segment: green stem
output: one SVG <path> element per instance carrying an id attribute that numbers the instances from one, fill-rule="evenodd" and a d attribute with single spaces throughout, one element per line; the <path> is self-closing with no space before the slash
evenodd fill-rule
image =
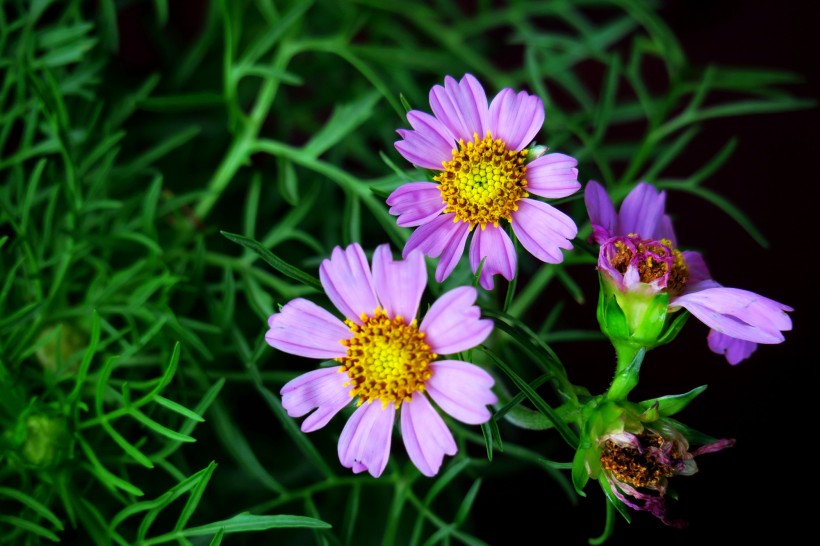
<path id="1" fill-rule="evenodd" d="M 606 518 L 604 530 L 600 536 L 588 539 L 589 545 L 597 546 L 604 543 L 612 534 L 614 530 L 615 513 L 615 509 L 610 502 L 606 502 Z"/>
<path id="2" fill-rule="evenodd" d="M 234 140 L 227 154 L 208 183 L 208 187 L 202 199 L 195 208 L 195 216 L 203 221 L 241 167 L 247 163 L 253 147 L 253 143 L 257 139 L 262 125 L 272 105 L 279 87 L 279 80 L 269 79 L 264 82 L 260 90 L 251 114 L 247 119 L 245 126 Z M 288 63 L 293 53 L 289 47 L 281 47 L 279 52 L 272 64 L 273 68 L 283 70 Z"/>
<path id="3" fill-rule="evenodd" d="M 617 357 L 617 368 L 612 383 L 607 391 L 606 398 L 613 401 L 624 400 L 639 382 L 639 374 L 641 365 L 646 351 L 645 347 L 631 343 L 621 342 L 617 342 L 615 346 Z"/>

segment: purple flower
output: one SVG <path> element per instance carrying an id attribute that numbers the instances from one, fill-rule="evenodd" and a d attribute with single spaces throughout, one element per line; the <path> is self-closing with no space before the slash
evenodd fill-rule
<path id="1" fill-rule="evenodd" d="M 669 310 L 685 309 L 711 328 L 707 343 L 713 352 L 725 355 L 730 364 L 736 364 L 751 355 L 758 343 L 774 344 L 784 342 L 783 332 L 791 329 L 790 307 L 746 290 L 725 287 L 713 280 L 700 253 L 692 251 L 681 251 L 676 248 L 676 237 L 669 217 L 665 212 L 665 194 L 646 182 L 639 183 L 624 200 L 618 213 L 605 189 L 595 181 L 590 181 L 585 190 L 585 201 L 593 230 L 592 239 L 601 245 L 598 262 L 598 270 L 622 292 L 654 294 L 664 292 L 669 294 Z"/>
<path id="2" fill-rule="evenodd" d="M 667 515 L 666 498 L 668 479 L 679 475 L 688 476 L 697 472 L 697 465 L 693 458 L 701 454 L 715 452 L 730 447 L 735 443 L 733 439 L 722 439 L 702 446 L 690 452 L 688 442 L 684 435 L 672 425 L 660 420 L 635 433 L 624 431 L 607 435 L 599 440 L 600 460 L 602 473 L 615 497 L 634 510 L 647 511 L 668 525 L 675 527 L 685 527 L 685 521 L 669 519 Z"/>
<path id="3" fill-rule="evenodd" d="M 414 109 L 406 115 L 413 130 L 398 129 L 401 139 L 394 144 L 401 155 L 418 167 L 440 172 L 433 178 L 437 183 L 423 181 L 404 184 L 389 196 L 390 213 L 398 216 L 397 224 L 404 227 L 417 227 L 402 252 L 405 257 L 416 248 L 432 258 L 440 257 L 434 278 L 440 283 L 450 275 L 463 253 L 468 236 L 477 225 L 470 244 L 469 259 L 474 274 L 484 258 L 480 281 L 485 290 L 494 288 L 493 275 L 500 274 L 509 281 L 515 276 L 516 256 L 512 241 L 499 222 L 506 220 L 524 248 L 543 262 L 559 263 L 564 259 L 561 250 L 573 248 L 569 240 L 577 235 L 577 226 L 566 214 L 541 201 L 529 198 L 530 194 L 551 198 L 567 197 L 580 189 L 576 159 L 559 153 L 546 154 L 527 163 L 528 146 L 541 128 L 545 115 L 542 100 L 536 96 L 506 88 L 500 91 L 489 105 L 484 90 L 475 77 L 467 73 L 459 82 L 447 75 L 443 86 L 437 85 L 430 90 L 429 100 L 434 116 Z"/>
<path id="4" fill-rule="evenodd" d="M 468 424 L 482 424 L 491 418 L 487 405 L 496 403 L 491 375 L 476 365 L 458 360 L 436 360 L 440 354 L 454 354 L 474 347 L 486 339 L 494 327 L 491 320 L 481 319 L 479 308 L 474 305 L 478 292 L 473 287 L 459 287 L 445 293 L 430 306 L 420 325 L 415 318 L 428 279 L 422 253 L 412 251 L 405 260 L 394 261 L 388 245 L 380 245 L 373 254 L 372 273 L 362 248 L 355 243 L 344 249 L 336 246 L 330 259 L 325 259 L 320 268 L 320 280 L 329 299 L 346 318 L 343 322 L 321 307 L 303 298 L 294 299 L 269 318 L 266 342 L 277 349 L 303 357 L 335 360 L 341 365 L 317 369 L 293 379 L 282 388 L 283 406 L 291 417 L 307 416 L 300 428 L 307 433 L 323 427 L 336 414 L 355 400 L 357 408 L 344 426 L 337 448 L 341 464 L 357 474 L 366 470 L 375 477 L 380 476 L 387 464 L 396 412 L 400 412 L 401 432 L 409 457 L 423 474 L 431 477 L 439 471 L 444 455 L 455 455 L 457 447 L 452 434 L 429 400 L 454 418 Z"/>

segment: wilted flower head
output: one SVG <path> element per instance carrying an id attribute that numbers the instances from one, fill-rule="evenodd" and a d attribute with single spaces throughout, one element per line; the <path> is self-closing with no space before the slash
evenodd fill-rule
<path id="1" fill-rule="evenodd" d="M 634 510 L 647 511 L 668 525 L 680 527 L 686 524 L 682 520 L 671 520 L 667 515 L 666 498 L 669 478 L 676 476 L 690 476 L 698 471 L 694 458 L 701 454 L 722 450 L 734 444 L 734 440 L 722 439 L 689 452 L 689 443 L 683 434 L 672 426 L 659 421 L 654 424 L 655 429 L 646 426 L 640 433 L 624 432 L 607 435 L 600 439 L 600 461 L 603 475 L 609 484 L 612 492 L 620 501 Z"/>
<path id="2" fill-rule="evenodd" d="M 707 337 L 710 350 L 725 355 L 730 364 L 736 364 L 749 356 L 758 343 L 773 344 L 784 342 L 783 331 L 791 330 L 790 307 L 746 290 L 725 287 L 713 280 L 700 253 L 678 250 L 671 220 L 665 212 L 665 194 L 646 182 L 639 183 L 624 200 L 618 213 L 605 189 L 595 181 L 590 181 L 585 190 L 585 201 L 593 230 L 592 239 L 601 245 L 598 262 L 604 289 L 610 292 L 626 315 L 626 322 L 662 325 L 663 319 L 649 303 L 655 297 L 668 298 L 668 312 L 684 308 L 712 329 Z"/>
<path id="3" fill-rule="evenodd" d="M 684 521 L 671 519 L 668 515 L 666 500 L 670 479 L 679 476 L 688 476 L 697 472 L 696 456 L 721 450 L 733 445 L 735 440 L 727 439 L 715 440 L 710 438 L 699 447 L 690 451 L 690 441 L 685 434 L 692 434 L 700 438 L 705 437 L 668 417 L 681 409 L 705 388 L 701 387 L 683 395 L 666 397 L 636 404 L 625 401 L 594 403 L 585 411 L 587 417 L 582 445 L 577 452 L 573 467 L 573 479 L 579 492 L 589 478 L 597 479 L 609 500 L 627 517 L 624 506 L 641 511 L 647 511 L 668 525 L 678 527 L 685 525 Z"/>
<path id="4" fill-rule="evenodd" d="M 541 261 L 557 264 L 563 260 L 562 249 L 572 249 L 570 240 L 577 235 L 577 226 L 566 214 L 541 201 L 529 198 L 531 194 L 548 198 L 566 197 L 580 189 L 575 158 L 557 153 L 542 155 L 530 161 L 528 146 L 541 128 L 545 116 L 543 102 L 536 96 L 506 88 L 500 91 L 489 105 L 484 90 L 475 77 L 467 73 L 459 82 L 447 75 L 443 85 L 433 86 L 428 97 L 434 116 L 414 109 L 406 115 L 413 130 L 398 129 L 401 140 L 394 143 L 400 154 L 416 166 L 437 171 L 433 182 L 421 181 L 402 185 L 389 196 L 390 213 L 398 216 L 397 224 L 406 227 L 419 226 L 409 239 L 403 251 L 405 257 L 416 248 L 431 257 L 440 257 L 435 276 L 439 283 L 450 275 L 462 255 L 469 234 L 473 232 L 469 255 L 472 271 L 476 272 L 481 261 L 485 259 L 480 278 L 481 287 L 493 289 L 493 275 L 500 274 L 509 281 L 515 276 L 516 254 L 513 245 L 501 222 L 507 221 L 523 247 Z"/>
<path id="5" fill-rule="evenodd" d="M 325 426 L 335 414 L 355 401 L 357 407 L 345 425 L 337 447 L 341 464 L 357 473 L 367 470 L 374 477 L 380 476 L 387 464 L 396 412 L 400 410 L 401 432 L 409 457 L 422 473 L 430 477 L 438 472 L 444 455 L 455 455 L 457 447 L 452 434 L 427 397 L 453 418 L 468 424 L 482 424 L 491 418 L 487 405 L 496 403 L 491 375 L 476 365 L 458 360 L 438 360 L 439 355 L 455 354 L 474 347 L 485 340 L 494 326 L 490 320 L 480 318 L 480 310 L 474 304 L 478 293 L 472 286 L 449 290 L 431 305 L 420 325 L 415 317 L 428 279 L 422 253 L 412 251 L 405 260 L 394 261 L 388 245 L 380 245 L 373 254 L 372 273 L 362 248 L 355 243 L 344 249 L 336 246 L 330 259 L 323 260 L 319 277 L 329 299 L 345 318 L 344 322 L 307 299 L 295 298 L 270 317 L 266 341 L 277 349 L 300 356 L 336 360 L 340 365 L 322 368 L 297 377 L 282 387 L 283 405 L 292 418 L 310 414 L 301 425 L 302 432 L 311 432 Z"/>

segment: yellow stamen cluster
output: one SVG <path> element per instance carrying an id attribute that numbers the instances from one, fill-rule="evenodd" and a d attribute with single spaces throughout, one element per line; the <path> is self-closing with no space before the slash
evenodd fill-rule
<path id="1" fill-rule="evenodd" d="M 659 434 L 643 434 L 638 437 L 644 449 L 640 450 L 634 446 L 622 444 L 609 439 L 602 444 L 601 459 L 602 467 L 608 471 L 618 480 L 636 487 L 656 487 L 666 478 L 673 476 L 676 472 L 673 467 L 661 462 L 645 448 L 652 446 L 662 447 L 664 440 Z"/>
<path id="2" fill-rule="evenodd" d="M 381 308 L 377 308 L 371 316 L 361 315 L 362 326 L 348 320 L 344 321 L 355 336 L 342 342 L 347 348 L 347 356 L 335 360 L 342 363 L 342 371 L 347 373 L 350 379 L 345 385 L 352 386 L 351 396 L 359 396 L 358 404 L 380 400 L 385 408 L 389 402 L 394 402 L 397 409 L 417 391 L 424 392 L 426 382 L 433 375 L 429 363 L 437 357 L 424 340 L 425 334 L 419 331 L 415 320 L 408 325 L 400 315 L 391 320 Z"/>
<path id="3" fill-rule="evenodd" d="M 611 260 L 611 265 L 621 273 L 625 273 L 636 254 L 640 257 L 638 268 L 641 282 L 650 283 L 668 274 L 665 290 L 673 296 L 679 294 L 683 289 L 688 281 L 690 274 L 682 254 L 669 239 L 653 240 L 642 240 L 635 234 L 627 235 L 634 242 L 636 251 L 634 251 L 622 241 L 614 242 L 617 252 Z M 672 257 L 672 266 L 670 272 L 669 263 L 668 257 Z"/>
<path id="4" fill-rule="evenodd" d="M 463 221 L 469 223 L 472 230 L 478 224 L 483 230 L 488 223 L 497 226 L 502 218 L 511 221 L 511 213 L 518 210 L 517 201 L 530 195 L 525 191 L 527 185 L 525 161 L 528 150 L 518 152 L 508 149 L 501 139 L 493 140 L 488 130 L 486 137 L 480 140 L 478 134 L 474 134 L 474 141 L 465 143 L 463 139 L 459 141 L 459 149 L 452 152 L 453 160 L 443 163 L 444 171 L 433 179 L 440 183 L 441 196 L 447 205 L 444 213 L 455 213 L 455 221 Z"/>

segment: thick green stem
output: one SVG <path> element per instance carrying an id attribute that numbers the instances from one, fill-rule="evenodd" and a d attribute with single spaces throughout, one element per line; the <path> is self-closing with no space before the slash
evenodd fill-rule
<path id="1" fill-rule="evenodd" d="M 617 368 L 612 382 L 606 394 L 606 398 L 613 401 L 624 400 L 639 382 L 639 374 L 642 362 L 646 351 L 645 347 L 631 343 L 619 342 L 615 344 L 617 358 Z"/>

